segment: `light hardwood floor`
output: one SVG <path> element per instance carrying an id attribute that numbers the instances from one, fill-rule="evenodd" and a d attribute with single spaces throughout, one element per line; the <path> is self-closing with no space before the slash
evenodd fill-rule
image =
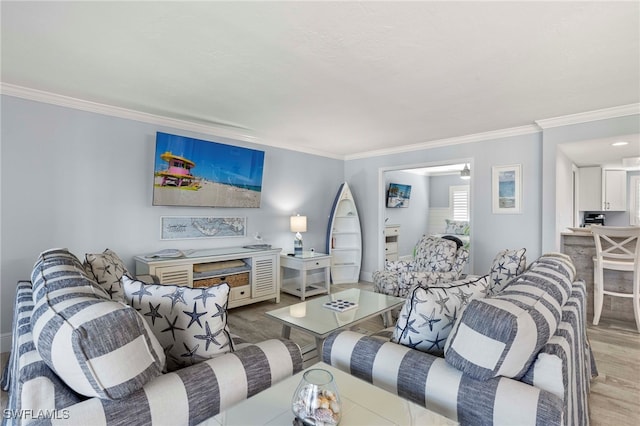
<path id="1" fill-rule="evenodd" d="M 634 426 L 640 423 L 640 335 L 636 332 L 634 323 L 624 323 L 602 319 L 597 327 L 589 325 L 587 330 L 600 375 L 592 381 L 590 397 L 590 418 L 592 426 Z M 282 294 L 281 302 L 278 306 L 271 302 L 264 302 L 229 310 L 229 325 L 232 332 L 243 337 L 252 343 L 266 339 L 280 337 L 281 325 L 263 315 L 266 311 L 300 302 L 295 296 Z M 372 332 L 383 328 L 381 318 L 375 318 L 361 324 L 359 328 L 364 332 Z M 292 329 L 291 338 L 301 346 L 311 343 L 312 339 L 305 334 Z M 357 285 L 341 285 L 333 287 L 345 288 L 356 287 L 370 289 L 371 283 L 361 283 Z M 5 409 L 7 394 L 2 391 L 0 409 Z M 7 359 L 7 353 L 0 355 L 0 360 L 3 369 Z"/>

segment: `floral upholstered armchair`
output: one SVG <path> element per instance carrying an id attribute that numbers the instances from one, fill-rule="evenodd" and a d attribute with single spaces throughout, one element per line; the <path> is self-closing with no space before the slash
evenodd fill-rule
<path id="1" fill-rule="evenodd" d="M 386 262 L 384 270 L 374 271 L 373 276 L 374 290 L 379 293 L 401 297 L 407 296 L 411 288 L 419 282 L 423 285 L 454 281 L 458 279 L 469 258 L 469 251 L 460 244 L 453 240 L 437 236 L 431 236 L 423 235 L 416 247 L 414 258 L 410 261 L 390 261 Z"/>

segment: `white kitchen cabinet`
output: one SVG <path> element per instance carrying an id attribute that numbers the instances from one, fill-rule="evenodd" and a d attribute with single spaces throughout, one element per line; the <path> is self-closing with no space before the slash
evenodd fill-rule
<path id="1" fill-rule="evenodd" d="M 584 167 L 579 169 L 579 211 L 626 211 L 626 171 L 622 170 L 606 169 L 599 167 Z"/>
<path id="2" fill-rule="evenodd" d="M 603 172 L 603 195 L 602 199 L 603 205 L 603 210 L 608 211 L 626 211 L 627 206 L 626 199 L 627 190 L 626 183 L 626 171 L 622 170 L 609 170 L 605 169 Z"/>

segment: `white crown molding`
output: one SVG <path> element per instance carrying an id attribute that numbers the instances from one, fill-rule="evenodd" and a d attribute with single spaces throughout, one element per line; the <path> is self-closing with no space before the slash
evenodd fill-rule
<path id="1" fill-rule="evenodd" d="M 207 124 L 161 116 L 94 102 L 6 83 L 0 81 L 0 94 L 89 112 L 183 130 L 278 148 L 319 156 L 341 160 L 352 160 L 396 154 L 440 147 L 537 133 L 544 129 L 605 119 L 640 114 L 640 104 L 633 104 L 546 119 L 534 120 L 535 124 L 424 142 L 392 148 L 370 151 L 348 155 L 339 155 L 317 150 L 265 139 L 252 134 Z"/>
<path id="2" fill-rule="evenodd" d="M 345 156 L 345 160 L 351 160 L 396 154 L 453 145 L 477 142 L 502 138 L 538 133 L 540 132 L 540 127 L 533 125 L 522 126 L 510 128 L 450 138 L 436 140 L 424 142 L 392 148 L 366 152 L 355 154 Z"/>
<path id="3" fill-rule="evenodd" d="M 622 117 L 632 115 L 640 114 L 640 104 L 638 103 L 626 105 L 586 112 L 545 119 L 535 120 L 535 122 L 542 130 L 546 129 L 563 126 L 578 124 L 594 121 Z"/>
<path id="4" fill-rule="evenodd" d="M 345 157 L 316 150 L 300 147 L 259 138 L 252 134 L 221 127 L 146 113 L 114 106 L 80 99 L 16 85 L 0 82 L 0 94 L 74 109 L 104 115 L 183 130 L 262 145 L 342 160 Z"/>

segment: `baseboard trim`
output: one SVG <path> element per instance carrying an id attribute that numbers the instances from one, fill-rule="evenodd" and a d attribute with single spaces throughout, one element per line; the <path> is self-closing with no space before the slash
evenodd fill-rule
<path id="1" fill-rule="evenodd" d="M 0 353 L 9 352 L 11 351 L 12 336 L 11 333 L 4 333 L 0 335 Z"/>

